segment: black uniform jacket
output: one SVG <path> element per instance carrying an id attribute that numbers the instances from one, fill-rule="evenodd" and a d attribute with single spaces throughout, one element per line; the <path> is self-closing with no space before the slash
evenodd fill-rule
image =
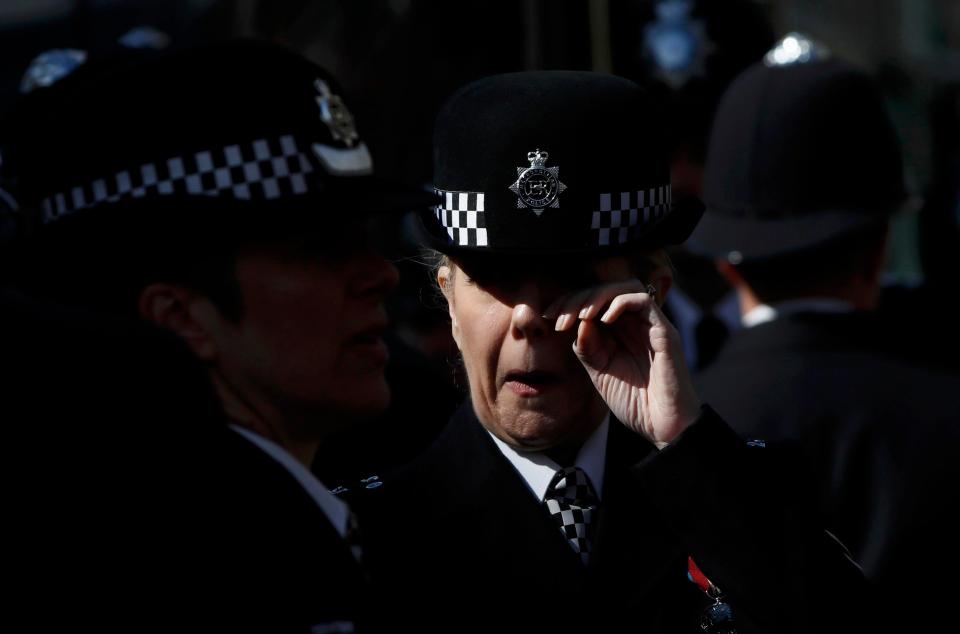
<path id="1" fill-rule="evenodd" d="M 384 609 L 377 611 L 387 628 L 412 625 L 421 631 L 574 631 L 698 632 L 701 613 L 710 602 L 686 577 L 688 554 L 692 556 L 713 582 L 725 592 L 738 620 L 738 631 L 809 631 L 841 630 L 861 615 L 866 596 L 863 577 L 845 556 L 842 547 L 819 531 L 800 503 L 784 505 L 780 494 L 789 486 L 763 448 L 748 447 L 709 409 L 673 444 L 661 452 L 614 420 L 610 423 L 603 493 L 590 563 L 584 567 L 518 473 L 497 448 L 467 403 L 455 414 L 445 432 L 425 454 L 361 500 L 367 560 Z"/>
<path id="2" fill-rule="evenodd" d="M 910 630 L 918 627 L 917 619 L 953 619 L 952 580 L 958 565 L 956 541 L 960 503 L 960 376 L 904 360 L 896 351 L 913 337 L 915 341 L 930 341 L 931 336 L 913 331 L 925 326 L 921 315 L 915 323 L 887 320 L 869 313 L 791 315 L 734 334 L 713 365 L 698 380 L 700 393 L 742 435 L 763 437 L 800 462 L 794 469 L 808 471 L 805 487 L 817 498 L 828 528 L 846 543 L 884 597 L 886 621 L 898 613 Z"/>
<path id="3" fill-rule="evenodd" d="M 347 632 L 353 623 L 361 629 L 368 584 L 350 550 L 313 500 L 283 467 L 229 427 L 204 370 L 180 341 L 145 327 L 25 298 L 14 291 L 0 290 L 0 323 L 4 337 L 0 366 L 0 416 L 5 427 L 3 495 L 6 511 L 4 554 L 12 618 L 36 629 L 93 629 L 97 631 L 236 631 L 293 632 Z"/>
<path id="4" fill-rule="evenodd" d="M 365 602 L 369 593 L 368 582 L 345 540 L 337 532 L 319 506 L 284 467 L 237 433 L 227 428 L 191 495 L 197 513 L 185 535 L 192 561 L 183 561 L 190 573 L 185 589 L 174 586 L 174 592 L 196 601 L 205 626 L 215 629 L 231 627 L 274 632 L 343 632 L 364 631 Z"/>

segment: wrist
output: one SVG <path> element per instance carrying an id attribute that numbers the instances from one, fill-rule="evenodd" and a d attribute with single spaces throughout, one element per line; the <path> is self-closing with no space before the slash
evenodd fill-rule
<path id="1" fill-rule="evenodd" d="M 699 419 L 702 413 L 702 405 L 698 400 L 695 403 L 691 402 L 689 406 L 685 408 L 683 412 L 678 415 L 676 424 L 671 426 L 669 435 L 655 439 L 654 444 L 659 451 L 672 444 L 691 426 Z"/>

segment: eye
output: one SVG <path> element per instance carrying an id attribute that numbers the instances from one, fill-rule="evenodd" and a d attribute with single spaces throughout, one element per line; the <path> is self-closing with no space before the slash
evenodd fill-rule
<path id="1" fill-rule="evenodd" d="M 297 242 L 295 246 L 300 255 L 306 258 L 328 263 L 335 263 L 347 260 L 352 256 L 368 248 L 370 244 L 370 236 L 361 223 L 351 223 L 335 231 L 310 233 Z"/>
<path id="2" fill-rule="evenodd" d="M 517 271 L 515 267 L 508 265 L 501 265 L 486 263 L 482 266 L 475 266 L 463 271 L 465 283 L 471 284 L 489 292 L 502 293 L 514 291 L 522 285 L 525 279 L 521 273 Z"/>
<path id="3" fill-rule="evenodd" d="M 559 270 L 549 278 L 558 286 L 560 291 L 571 293 L 595 286 L 599 285 L 601 281 L 594 270 L 586 267 L 579 266 L 566 268 Z"/>
<path id="4" fill-rule="evenodd" d="M 503 289 L 516 284 L 516 276 L 512 275 L 508 272 L 504 271 L 485 270 L 480 272 L 475 272 L 471 275 L 467 275 L 467 281 L 477 286 L 490 289 L 494 288 Z"/>

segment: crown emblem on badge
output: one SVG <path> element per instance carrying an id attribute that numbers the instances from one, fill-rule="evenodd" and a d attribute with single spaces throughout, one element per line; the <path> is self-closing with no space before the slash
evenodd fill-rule
<path id="1" fill-rule="evenodd" d="M 532 167 L 544 167 L 549 155 L 547 152 L 542 152 L 538 149 L 533 152 L 529 152 L 526 159 L 530 162 Z"/>
<path id="2" fill-rule="evenodd" d="M 517 209 L 530 208 L 539 217 L 546 207 L 559 208 L 559 195 L 567 188 L 559 179 L 559 166 L 546 167 L 546 163 L 549 157 L 549 153 L 538 148 L 532 152 L 528 152 L 527 157 L 530 167 L 517 167 L 517 180 L 508 188 L 518 196 Z"/>
<path id="3" fill-rule="evenodd" d="M 314 86 L 319 94 L 315 98 L 320 110 L 320 118 L 327 126 L 334 140 L 342 142 L 352 148 L 360 138 L 355 126 L 353 117 L 339 96 L 332 93 L 327 83 L 320 79 L 315 79 Z"/>

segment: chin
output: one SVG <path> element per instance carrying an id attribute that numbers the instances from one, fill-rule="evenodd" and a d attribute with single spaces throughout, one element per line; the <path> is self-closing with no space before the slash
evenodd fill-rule
<path id="1" fill-rule="evenodd" d="M 506 434 L 512 439 L 517 446 L 523 449 L 533 451 L 543 451 L 563 444 L 575 431 L 572 421 L 559 419 L 543 412 L 527 411 L 516 414 Z"/>
<path id="2" fill-rule="evenodd" d="M 391 402 L 391 389 L 384 379 L 362 390 L 351 398 L 349 404 L 345 404 L 345 413 L 355 416 L 359 419 L 373 418 L 386 412 Z"/>

